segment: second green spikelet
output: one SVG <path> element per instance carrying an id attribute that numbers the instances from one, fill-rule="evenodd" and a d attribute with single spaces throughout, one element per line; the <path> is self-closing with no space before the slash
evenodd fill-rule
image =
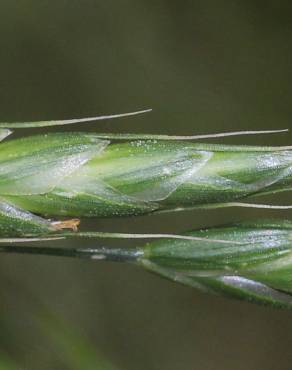
<path id="1" fill-rule="evenodd" d="M 130 262 L 171 280 L 203 291 L 261 304 L 292 309 L 292 222 L 283 220 L 245 222 L 192 231 L 184 234 L 177 238 L 166 238 L 148 243 L 136 248 L 110 248 L 104 247 L 82 248 L 0 245 L 0 253 L 13 253 L 49 255 L 57 257 L 70 257 L 85 258 L 100 261 Z M 79 233 L 66 232 L 64 237 L 78 237 Z M 83 236 L 91 236 L 87 234 Z"/>

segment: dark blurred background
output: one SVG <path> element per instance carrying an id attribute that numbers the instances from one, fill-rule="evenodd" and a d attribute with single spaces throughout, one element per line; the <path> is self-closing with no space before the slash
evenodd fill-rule
<path id="1" fill-rule="evenodd" d="M 124 112 L 151 107 L 154 111 L 143 116 L 67 127 L 61 130 L 76 130 L 178 134 L 182 135 L 237 130 L 291 128 L 292 116 L 292 1 L 227 1 L 203 0 L 199 1 L 133 0 L 116 1 L 82 0 L 2 0 L 0 4 L 0 121 L 20 121 L 73 118 Z M 16 362 L 20 370 L 74 369 L 64 363 L 63 355 L 40 327 L 41 306 L 74 326 L 92 345 L 120 370 L 168 370 L 221 369 L 227 370 L 292 369 L 292 312 L 270 309 L 203 294 L 194 290 L 162 279 L 132 266 L 44 257 L 2 255 L 0 261 L 0 353 Z M 261 217 L 292 217 L 292 212 L 233 209 L 229 209 L 158 215 L 124 219 L 90 220 L 83 223 L 83 228 L 113 231 L 136 232 L 177 232 L 202 226 L 242 219 Z M 234 143 L 291 145 L 291 133 L 270 136 L 229 138 L 223 142 Z M 284 194 L 268 200 L 286 204 L 292 204 L 290 194 Z M 41 130 L 18 130 L 15 136 L 33 134 Z"/>

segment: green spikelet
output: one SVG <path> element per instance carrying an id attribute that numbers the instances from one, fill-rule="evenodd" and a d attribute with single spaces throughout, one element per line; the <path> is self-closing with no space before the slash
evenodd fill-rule
<path id="1" fill-rule="evenodd" d="M 207 292 L 265 305 L 292 309 L 292 222 L 278 220 L 276 221 L 259 221 L 251 223 L 241 223 L 193 231 L 182 235 L 165 236 L 159 240 L 150 242 L 141 247 L 116 249 L 104 248 L 79 248 L 75 249 L 54 247 L 43 247 L 4 245 L 0 247 L 0 252 L 9 253 L 23 253 L 70 257 L 87 258 L 100 261 L 130 262 L 173 281 Z M 77 238 L 130 237 L 132 235 L 77 232 L 67 231 L 61 229 L 57 232 L 50 230 L 51 237 Z M 135 234 L 131 237 L 147 237 L 147 235 L 140 235 Z"/>
<path id="2" fill-rule="evenodd" d="M 284 148 L 211 145 L 170 141 L 148 140 L 139 140 L 123 143 L 113 143 L 99 138 L 99 135 L 84 133 L 56 133 L 8 141 L 0 144 L 0 196 L 7 202 L 20 208 L 45 216 L 98 217 L 126 216 L 150 213 L 156 211 L 168 211 L 193 207 L 216 207 L 225 206 L 251 196 L 292 189 L 292 150 Z"/>

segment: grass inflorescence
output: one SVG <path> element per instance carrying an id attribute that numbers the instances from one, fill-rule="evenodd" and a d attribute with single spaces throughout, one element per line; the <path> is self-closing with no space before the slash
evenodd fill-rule
<path id="1" fill-rule="evenodd" d="M 172 280 L 203 290 L 261 303 L 288 307 L 292 305 L 291 265 L 292 225 L 289 221 L 241 223 L 223 227 L 216 227 L 184 234 L 127 234 L 78 231 L 79 217 L 98 217 L 131 216 L 196 208 L 217 208 L 229 206 L 278 207 L 245 203 L 245 198 L 292 190 L 292 147 L 240 146 L 191 142 L 202 138 L 259 133 L 246 131 L 237 133 L 175 137 L 160 135 L 104 134 L 79 132 L 53 133 L 0 142 L 0 242 L 11 242 L 9 246 L 2 244 L 0 252 L 28 253 L 132 262 Z M 160 238 L 137 249 L 69 249 L 12 245 L 11 243 L 84 237 L 91 238 Z M 11 133 L 10 128 L 52 126 L 94 120 L 83 119 L 79 120 L 32 122 L 9 124 L 1 124 L 0 140 L 4 139 Z M 108 116 L 95 118 L 113 118 Z"/>

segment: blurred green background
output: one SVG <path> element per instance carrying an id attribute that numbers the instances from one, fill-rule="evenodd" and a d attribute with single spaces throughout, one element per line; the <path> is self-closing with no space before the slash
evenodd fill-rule
<path id="1" fill-rule="evenodd" d="M 291 128 L 292 116 L 292 1 L 229 1 L 203 0 L 199 1 L 149 0 L 81 0 L 1 0 L 0 5 L 0 121 L 20 121 L 71 118 L 124 112 L 151 107 L 154 111 L 143 116 L 67 127 L 62 130 L 76 130 L 178 134 L 208 133 L 233 130 Z M 63 350 L 54 336 L 48 334 L 49 321 L 43 319 L 43 307 L 75 328 L 97 353 L 101 353 L 120 370 L 167 370 L 220 369 L 228 370 L 291 369 L 292 313 L 209 296 L 162 279 L 132 266 L 44 257 L 2 255 L 0 261 L 0 355 L 16 364 L 15 368 L 23 370 L 72 369 L 98 369 L 93 361 L 88 367 L 67 361 Z M 261 217 L 292 217 L 292 212 L 237 209 L 229 209 L 169 214 L 123 219 L 92 220 L 83 222 L 83 228 L 127 232 L 176 232 L 233 220 Z M 273 136 L 227 138 L 226 143 L 291 145 L 291 133 Z M 291 195 L 284 194 L 268 200 L 291 204 Z M 41 130 L 19 130 L 15 136 L 33 134 Z M 78 356 L 78 345 L 68 342 L 71 352 Z M 123 245 L 112 240 L 109 245 Z M 14 368 L 2 365 L 1 370 Z M 109 369 L 103 364 L 101 370 Z"/>

